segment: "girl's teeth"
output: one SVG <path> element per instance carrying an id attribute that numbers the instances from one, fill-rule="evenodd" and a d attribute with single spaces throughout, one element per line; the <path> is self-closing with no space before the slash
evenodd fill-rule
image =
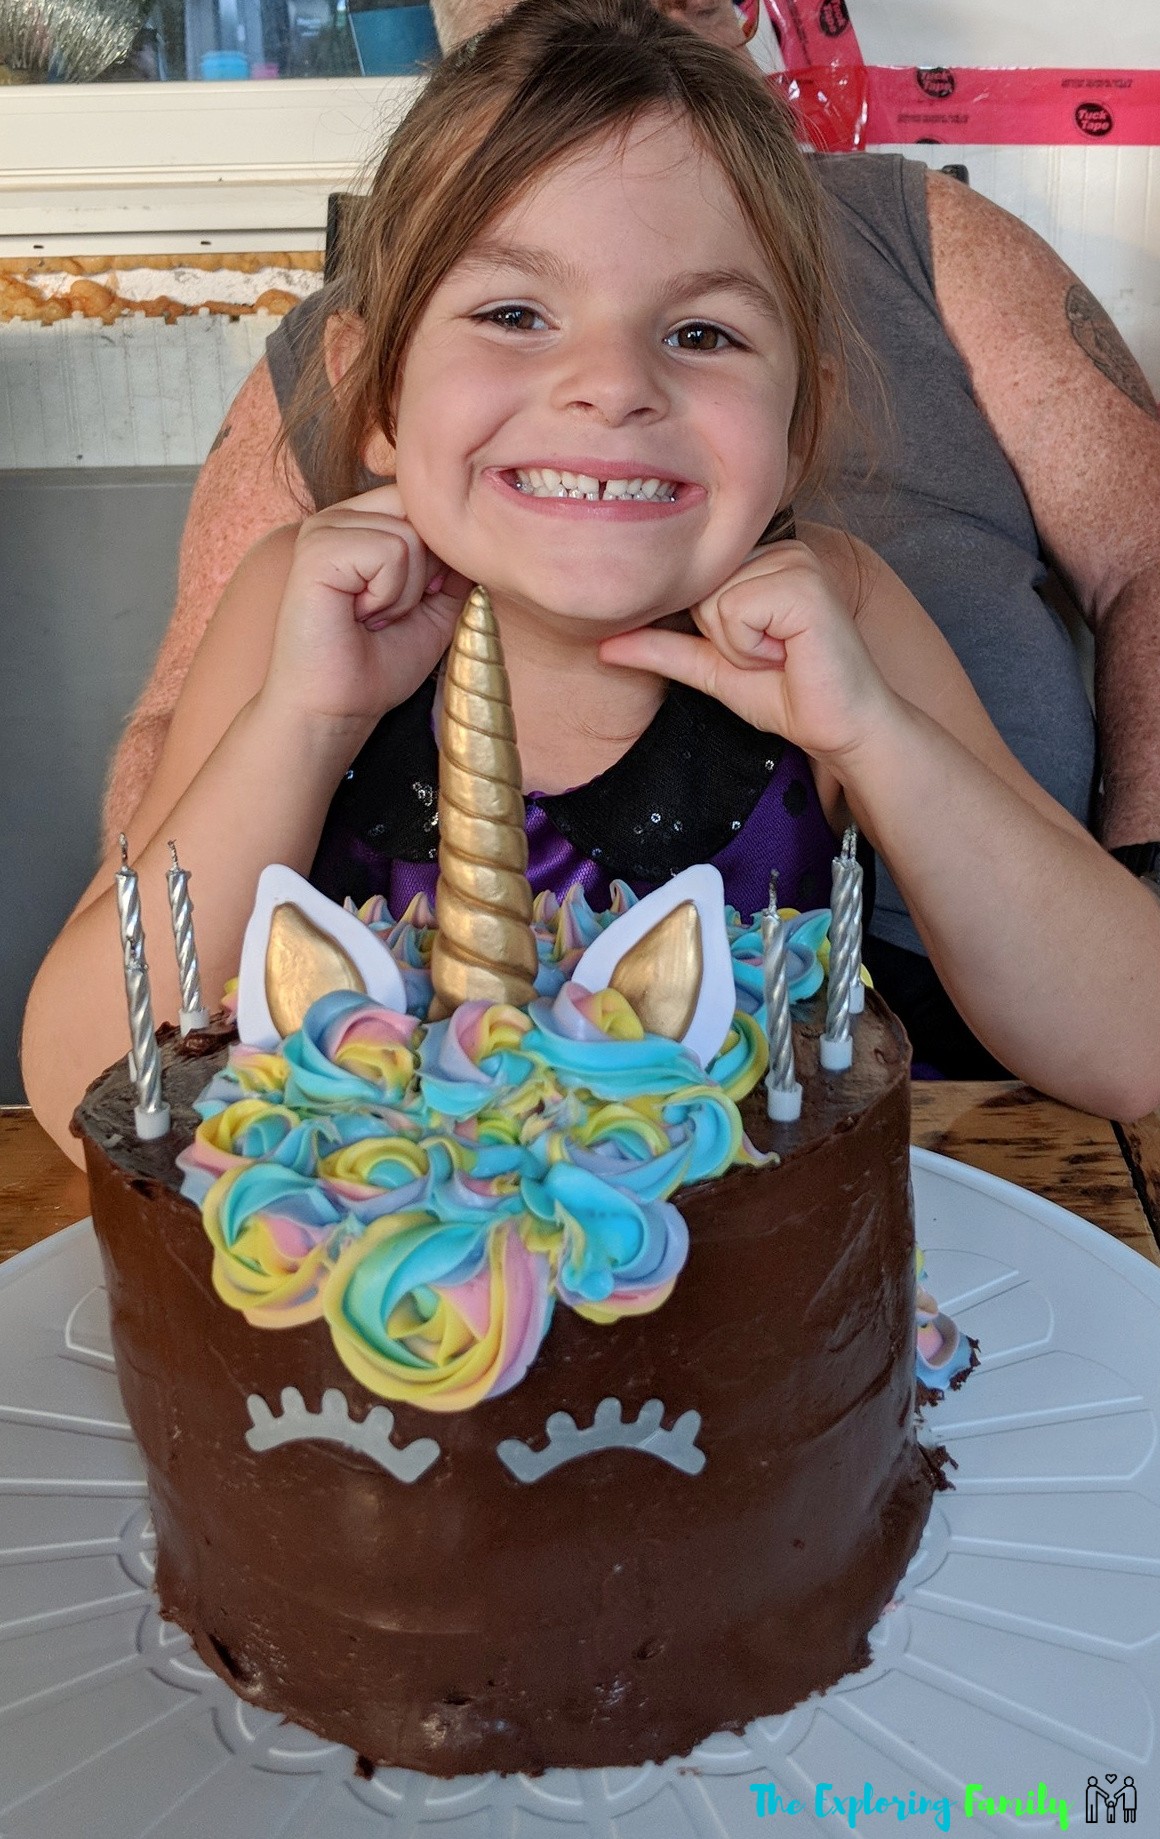
<path id="1" fill-rule="evenodd" d="M 676 497 L 676 487 L 669 482 L 655 478 L 611 479 L 603 482 L 593 476 L 546 468 L 515 469 L 517 489 L 536 497 L 570 498 L 590 501 L 620 499 L 671 502 Z"/>

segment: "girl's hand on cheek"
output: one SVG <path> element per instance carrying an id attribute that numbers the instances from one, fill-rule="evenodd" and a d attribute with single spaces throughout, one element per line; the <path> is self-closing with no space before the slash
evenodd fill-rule
<path id="1" fill-rule="evenodd" d="M 817 556 L 802 542 L 782 542 L 750 557 L 726 583 L 690 610 L 703 637 L 647 627 L 603 641 L 600 650 L 605 663 L 650 671 L 687 684 L 720 700 L 755 728 L 778 733 L 815 758 L 836 766 L 854 753 L 890 715 L 893 696 L 870 655 L 835 580 Z"/>
<path id="2" fill-rule="evenodd" d="M 368 728 L 417 689 L 445 651 L 471 584 L 433 557 L 407 519 L 397 487 L 384 486 L 325 510 L 302 524 L 278 615 L 271 660 L 262 694 L 296 708 L 307 719 Z"/>

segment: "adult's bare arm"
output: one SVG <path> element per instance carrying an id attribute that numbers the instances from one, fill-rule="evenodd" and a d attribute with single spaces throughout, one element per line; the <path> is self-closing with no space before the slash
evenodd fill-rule
<path id="1" fill-rule="evenodd" d="M 194 487 L 181 544 L 176 604 L 149 680 L 127 722 L 108 774 L 103 813 L 103 838 L 106 851 L 119 831 L 126 830 L 155 772 L 186 674 L 223 592 L 246 552 L 257 540 L 278 526 L 300 522 L 314 508 L 289 451 L 276 449 L 282 421 L 269 371 L 264 358 L 255 368 L 232 403 Z"/>
<path id="2" fill-rule="evenodd" d="M 1027 496 L 1044 548 L 1096 634 L 1096 701 L 1104 779 L 1101 835 L 1107 847 L 1160 838 L 1160 421 L 1147 380 L 1106 312 L 1054 251 L 1026 225 L 953 178 L 931 172 L 927 190 L 936 294 L 947 330 L 968 367 L 976 396 Z"/>

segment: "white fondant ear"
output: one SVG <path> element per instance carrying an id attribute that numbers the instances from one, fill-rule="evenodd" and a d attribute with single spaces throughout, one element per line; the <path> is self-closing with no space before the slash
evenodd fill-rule
<path id="1" fill-rule="evenodd" d="M 267 980 L 267 965 L 272 930 L 282 926 L 281 954 L 293 951 L 295 937 L 302 934 L 305 951 L 311 935 L 321 934 L 337 949 L 320 955 L 336 965 L 330 988 L 361 988 L 375 1001 L 399 1013 L 406 1013 L 406 997 L 402 976 L 388 950 L 362 921 L 324 896 L 295 871 L 278 863 L 265 867 L 258 881 L 255 903 L 244 937 L 239 975 L 237 1017 L 239 1037 L 244 1044 L 263 1051 L 274 1050 L 284 1037 L 272 1015 Z M 296 967 L 299 987 L 312 992 L 313 999 L 324 993 L 329 974 L 319 967 L 319 954 L 313 954 L 311 964 Z M 286 939 L 285 910 L 294 910 L 308 925 L 294 925 Z"/>
<path id="2" fill-rule="evenodd" d="M 705 1067 L 718 1052 L 732 1023 L 736 1000 L 732 962 L 724 914 L 724 888 L 720 872 L 709 864 L 694 865 L 645 897 L 607 927 L 585 951 L 572 973 L 573 979 L 589 990 L 598 991 L 612 986 L 618 965 L 651 933 L 682 906 L 692 905 L 699 923 L 700 979 L 690 998 L 691 1018 L 679 1039 Z M 688 975 L 696 975 L 695 954 L 690 954 Z"/>

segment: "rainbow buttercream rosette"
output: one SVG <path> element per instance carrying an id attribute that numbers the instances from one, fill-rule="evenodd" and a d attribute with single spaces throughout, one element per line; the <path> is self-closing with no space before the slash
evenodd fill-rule
<path id="1" fill-rule="evenodd" d="M 708 1069 L 678 1042 L 650 1034 L 616 990 L 590 991 L 569 978 L 586 947 L 637 898 L 618 881 L 607 913 L 594 913 L 580 888 L 535 898 L 536 998 L 526 1012 L 506 1004 L 464 1003 L 445 1021 L 428 1024 L 433 913 L 420 895 L 397 922 L 378 896 L 359 912 L 403 971 L 409 1013 L 401 1015 L 349 990 L 321 997 L 276 1053 L 237 1044 L 195 1103 L 202 1123 L 179 1160 L 183 1194 L 202 1208 L 217 1295 L 255 1327 L 281 1328 L 324 1318 L 343 1364 L 371 1393 L 434 1411 L 462 1410 L 518 1384 L 537 1354 L 558 1302 L 598 1324 L 655 1310 L 669 1297 L 688 1255 L 688 1228 L 672 1197 L 683 1186 L 765 1160 L 745 1138 L 738 1106 L 766 1071 L 760 930 L 726 909 L 736 1002 L 732 1026 Z M 918 1255 L 917 1372 L 933 1388 L 953 1383 L 974 1360 L 972 1345 L 924 1288 Z M 799 914 L 787 909 L 791 999 L 816 992 L 828 965 L 828 909 Z"/>
<path id="2" fill-rule="evenodd" d="M 373 1394 L 440 1412 L 464 1409 L 515 1385 L 535 1358 L 557 1302 L 600 1324 L 655 1310 L 668 1298 L 688 1255 L 688 1229 L 671 1197 L 683 1186 L 759 1157 L 745 1139 L 737 1104 L 766 1070 L 765 1040 L 755 1017 L 742 1011 L 708 1071 L 680 1043 L 647 1033 L 631 1006 L 615 990 L 589 991 L 566 976 L 587 944 L 614 915 L 595 915 L 578 890 L 564 901 L 538 901 L 536 920 L 543 975 L 530 1011 L 504 1004 L 464 1003 L 446 1020 L 425 1024 L 348 991 L 323 996 L 275 1054 L 237 1047 L 197 1102 L 202 1122 L 181 1162 L 184 1194 L 198 1202 L 214 1252 L 213 1279 L 218 1295 L 256 1326 L 275 1328 L 323 1318 L 342 1362 Z M 428 912 L 417 906 L 397 925 L 379 902 L 363 915 L 420 979 L 430 955 Z M 615 906 L 625 911 L 635 897 L 622 888 Z"/>
<path id="3" fill-rule="evenodd" d="M 242 1311 L 254 1327 L 289 1327 L 318 1318 L 322 1311 L 322 1294 L 333 1250 L 343 1225 L 343 1210 L 316 1180 L 274 1162 L 257 1162 L 228 1170 L 212 1184 L 202 1204 L 203 1223 L 214 1250 L 213 1284 L 222 1301 Z"/>
<path id="4" fill-rule="evenodd" d="M 528 1248 L 515 1221 L 437 1221 L 422 1213 L 398 1213 L 378 1219 L 342 1251 L 324 1293 L 323 1309 L 338 1355 L 355 1378 L 377 1395 L 435 1411 L 459 1411 L 510 1389 L 525 1375 L 546 1333 L 553 1305 L 549 1256 Z"/>
<path id="5" fill-rule="evenodd" d="M 349 991 L 335 991 L 319 998 L 308 1010 L 301 1028 L 283 1043 L 283 1058 L 288 1068 L 284 1096 L 286 1104 L 304 1111 L 321 1111 L 332 1107 L 361 1108 L 399 1102 L 407 1093 L 415 1072 L 415 1056 L 410 1048 L 419 1027 L 414 1018 L 391 1011 L 369 997 Z"/>

